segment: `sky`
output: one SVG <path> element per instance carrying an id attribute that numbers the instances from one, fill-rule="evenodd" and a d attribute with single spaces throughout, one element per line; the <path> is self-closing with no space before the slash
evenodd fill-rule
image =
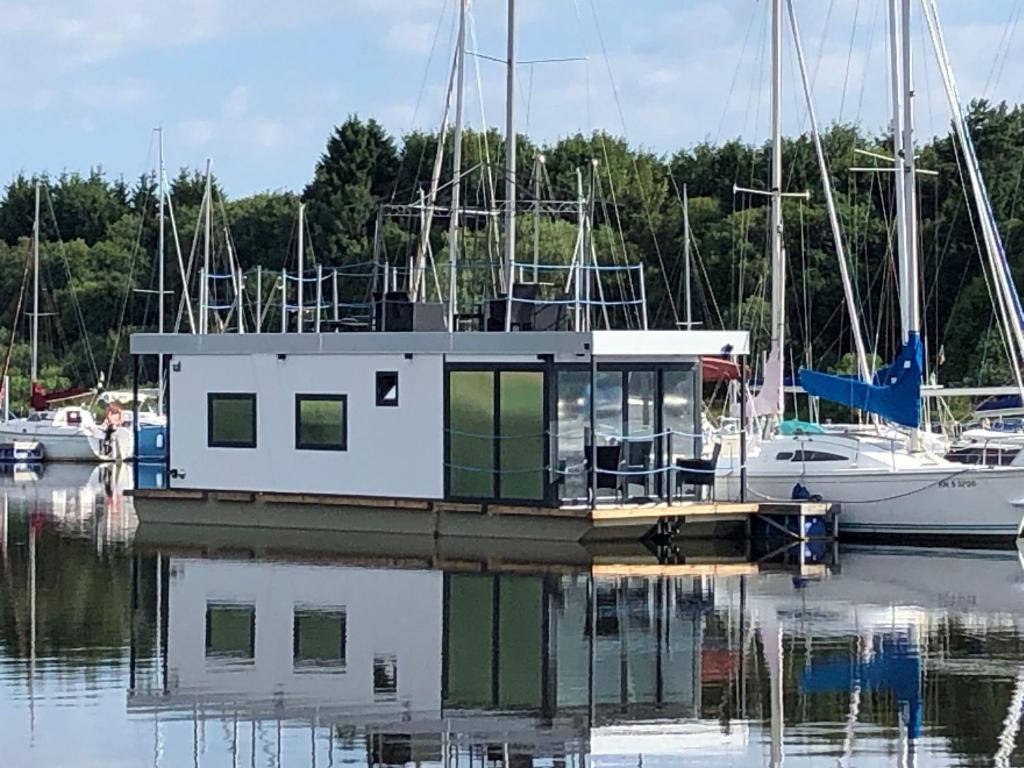
<path id="1" fill-rule="evenodd" d="M 458 0 L 0 0 L 0 183 L 19 173 L 103 170 L 111 176 L 136 177 L 156 165 L 154 127 L 163 126 L 168 168 L 203 167 L 208 156 L 229 195 L 236 197 L 264 190 L 301 189 L 310 178 L 332 128 L 351 114 L 375 118 L 398 137 L 411 129 L 438 129 L 453 47 Z M 769 0 L 519 0 L 517 129 L 540 141 L 601 128 L 660 153 L 736 137 L 758 142 L 768 139 Z M 855 121 L 872 131 L 886 127 L 886 0 L 794 0 L 820 122 Z M 937 0 L 962 96 L 1024 102 L 1024 83 L 1013 67 L 1024 54 L 1024 32 L 1017 29 L 1024 0 Z M 486 57 L 505 57 L 506 0 L 471 0 L 465 100 L 469 126 L 503 123 L 504 67 Z M 915 30 L 919 129 L 925 136 L 946 130 L 948 110 L 917 1 Z M 794 134 L 809 127 L 788 25 L 784 53 L 783 131 Z"/>

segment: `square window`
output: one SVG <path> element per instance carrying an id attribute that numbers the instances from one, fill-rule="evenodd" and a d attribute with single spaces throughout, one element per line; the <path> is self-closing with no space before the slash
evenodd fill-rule
<path id="1" fill-rule="evenodd" d="M 254 661 L 255 641 L 255 606 L 251 604 L 208 603 L 206 611 L 205 644 L 207 658 L 221 661 L 250 662 Z"/>
<path id="2" fill-rule="evenodd" d="M 347 449 L 347 395 L 329 395 L 297 394 L 295 398 L 295 432 L 296 448 L 302 450 L 328 450 L 343 451 Z"/>
<path id="3" fill-rule="evenodd" d="M 335 608 L 305 607 L 297 606 L 294 611 L 293 630 L 293 661 L 295 669 L 343 669 L 345 665 L 347 636 L 346 612 L 343 607 Z"/>
<path id="4" fill-rule="evenodd" d="M 398 373 L 394 371 L 378 371 L 376 374 L 376 405 L 379 407 L 397 407 L 399 403 Z"/>
<path id="5" fill-rule="evenodd" d="M 207 401 L 208 409 L 208 447 L 256 448 L 257 415 L 256 410 L 256 395 L 251 393 L 208 393 Z"/>
<path id="6" fill-rule="evenodd" d="M 397 696 L 397 657 L 393 655 L 375 655 L 373 667 L 373 681 L 375 698 L 379 700 L 394 700 Z"/>

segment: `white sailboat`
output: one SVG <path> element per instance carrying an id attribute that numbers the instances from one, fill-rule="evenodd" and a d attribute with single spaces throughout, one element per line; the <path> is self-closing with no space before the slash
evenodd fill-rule
<path id="1" fill-rule="evenodd" d="M 88 408 L 77 405 L 66 405 L 53 409 L 35 406 L 48 402 L 38 385 L 38 349 L 40 308 L 39 253 L 41 183 L 37 181 L 35 189 L 35 213 L 32 238 L 33 258 L 33 302 L 31 316 L 31 375 L 34 411 L 26 417 L 9 419 L 0 423 L 0 442 L 17 441 L 34 441 L 42 443 L 46 459 L 53 461 L 119 461 L 129 458 L 133 451 L 133 438 L 130 430 L 122 426 L 112 425 L 106 428 L 99 425 Z"/>
<path id="2" fill-rule="evenodd" d="M 1024 507 L 1024 466 L 973 466 L 947 460 L 939 453 L 930 452 L 919 430 L 922 370 L 915 195 L 914 124 L 911 48 L 911 0 L 890 0 L 891 65 L 901 312 L 905 343 L 894 364 L 878 375 L 878 385 L 862 374 L 860 381 L 802 370 L 801 385 L 811 394 L 870 412 L 910 430 L 904 439 L 849 433 L 777 435 L 762 444 L 758 454 L 747 459 L 747 490 L 755 500 L 787 500 L 808 494 L 842 504 L 842 530 L 859 535 L 882 535 L 896 541 L 943 537 L 955 540 L 1009 540 L 1020 536 Z M 778 283 L 773 285 L 772 346 L 763 389 L 755 403 L 761 414 L 781 418 L 784 322 L 781 285 L 784 254 L 781 247 L 780 137 L 778 129 L 782 0 L 773 0 L 774 34 L 773 120 L 775 149 L 773 156 L 773 252 Z M 734 497 L 739 494 L 740 472 L 736 464 L 719 473 L 720 492 Z M 802 73 L 806 76 L 791 0 L 787 0 Z M 812 129 L 817 139 L 812 111 Z"/>

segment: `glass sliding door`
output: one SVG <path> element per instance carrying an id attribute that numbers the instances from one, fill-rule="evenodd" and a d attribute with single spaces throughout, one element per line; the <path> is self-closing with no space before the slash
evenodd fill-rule
<path id="1" fill-rule="evenodd" d="M 507 370 L 453 369 L 448 371 L 448 451 L 447 464 L 449 497 L 472 499 L 500 499 L 512 501 L 543 501 L 546 497 L 548 473 L 544 371 L 523 369 Z"/>
<path id="2" fill-rule="evenodd" d="M 671 465 L 678 458 L 694 458 L 699 456 L 701 451 L 697 418 L 698 413 L 696 369 L 692 367 L 687 369 L 672 369 L 663 371 L 663 400 L 662 405 L 663 429 L 673 431 L 668 459 Z"/>
<path id="3" fill-rule="evenodd" d="M 458 497 L 493 498 L 495 494 L 494 409 L 494 371 L 450 371 L 449 376 L 449 476 L 450 495 Z"/>
<path id="4" fill-rule="evenodd" d="M 544 376 L 542 371 L 502 371 L 499 375 L 499 421 L 500 431 L 499 444 L 500 466 L 498 495 L 502 498 L 541 500 L 544 496 L 546 469 L 544 465 L 545 441 Z"/>
<path id="5" fill-rule="evenodd" d="M 624 393 L 623 384 L 623 372 L 618 370 L 606 371 L 599 370 L 596 375 L 595 384 L 596 391 L 595 406 L 597 445 L 616 445 L 621 442 L 623 431 L 623 397 Z"/>
<path id="6" fill-rule="evenodd" d="M 555 466 L 558 473 L 561 500 L 571 502 L 580 502 L 587 500 L 588 479 L 585 469 L 586 457 L 585 448 L 590 418 L 590 372 L 586 370 L 570 370 L 559 370 L 557 377 L 556 409 Z"/>
<path id="7" fill-rule="evenodd" d="M 654 437 L 660 431 L 658 423 L 656 372 L 652 370 L 635 370 L 627 372 L 626 404 L 626 416 L 623 459 L 630 474 L 625 490 L 627 496 L 640 493 L 646 497 L 656 493 L 658 475 L 653 474 L 657 467 L 656 457 L 659 438 Z"/>

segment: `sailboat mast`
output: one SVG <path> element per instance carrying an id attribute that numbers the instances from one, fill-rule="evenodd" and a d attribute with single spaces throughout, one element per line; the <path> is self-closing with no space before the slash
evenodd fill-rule
<path id="1" fill-rule="evenodd" d="M 782 75 L 782 0 L 772 0 L 772 78 L 771 111 L 772 147 L 771 168 L 771 245 L 772 267 L 771 328 L 771 340 L 770 355 L 776 359 L 778 364 L 777 376 L 781 378 L 785 369 L 783 347 L 785 336 L 785 255 L 783 243 L 782 196 L 782 148 L 781 125 Z M 779 380 L 775 409 L 778 414 L 784 413 L 784 391 Z"/>
<path id="2" fill-rule="evenodd" d="M 902 0 L 902 26 L 903 127 L 904 211 L 906 234 L 906 273 L 907 335 L 918 334 L 920 330 L 919 273 L 917 238 L 916 179 L 916 161 L 914 153 L 914 92 L 912 67 L 911 0 Z"/>
<path id="3" fill-rule="evenodd" d="M 161 125 L 158 129 L 159 154 L 158 165 L 158 196 L 159 200 L 158 231 L 158 333 L 162 335 L 165 331 L 165 188 L 164 133 Z M 162 416 L 163 410 L 162 402 L 164 385 L 164 360 L 161 354 L 158 364 L 158 391 L 156 401 L 157 414 Z"/>
<path id="4" fill-rule="evenodd" d="M 297 282 L 297 333 L 303 333 L 304 311 L 304 280 L 305 258 L 305 205 L 300 202 L 298 217 L 298 231 Z"/>
<path id="5" fill-rule="evenodd" d="M 211 242 L 212 176 L 212 160 L 208 158 L 206 165 L 205 192 L 204 197 L 205 210 L 204 239 L 204 263 L 203 276 L 200 287 L 200 333 L 205 334 L 208 329 L 209 280 L 210 276 Z"/>
<path id="6" fill-rule="evenodd" d="M 164 178 L 165 174 L 164 149 L 164 135 L 163 130 L 161 126 L 158 130 L 159 153 L 158 168 L 158 197 L 159 201 L 158 228 L 158 332 L 163 335 L 165 328 L 165 191 Z"/>
<path id="7" fill-rule="evenodd" d="M 691 236 L 688 203 L 688 189 L 685 183 L 682 190 L 683 205 L 684 243 L 684 288 L 685 294 L 684 298 L 685 320 L 686 330 L 692 330 L 692 309 L 691 286 L 691 245 L 690 240 Z"/>
<path id="8" fill-rule="evenodd" d="M 31 381 L 33 385 L 38 381 L 38 352 L 39 318 L 40 270 L 39 250 L 40 228 L 40 206 L 41 184 L 38 180 L 35 185 L 34 216 L 32 243 L 33 253 L 33 303 L 31 329 Z"/>
<path id="9" fill-rule="evenodd" d="M 892 112 L 892 127 L 893 153 L 895 165 L 894 181 L 895 189 L 895 220 L 898 260 L 897 272 L 899 281 L 901 321 L 904 342 L 906 342 L 910 323 L 908 309 L 909 288 L 906 267 L 907 220 L 905 214 L 905 188 L 903 112 L 902 108 L 903 92 L 903 80 L 901 48 L 903 44 L 900 32 L 901 4 L 902 0 L 889 0 L 889 35 Z"/>
<path id="10" fill-rule="evenodd" d="M 459 21 L 456 60 L 456 83 L 455 116 L 453 139 L 453 180 L 449 229 L 449 287 L 448 330 L 454 332 L 458 290 L 458 279 L 457 268 L 461 197 L 463 115 L 466 24 L 466 7 L 469 0 L 459 0 Z"/>
<path id="11" fill-rule="evenodd" d="M 507 272 L 506 289 L 510 298 L 512 291 L 516 237 L 516 165 L 517 139 L 515 125 L 516 53 L 516 0 L 508 0 L 507 39 L 506 121 L 506 189 L 505 248 L 504 259 Z M 507 311 L 506 324 L 511 322 L 511 314 Z"/>

